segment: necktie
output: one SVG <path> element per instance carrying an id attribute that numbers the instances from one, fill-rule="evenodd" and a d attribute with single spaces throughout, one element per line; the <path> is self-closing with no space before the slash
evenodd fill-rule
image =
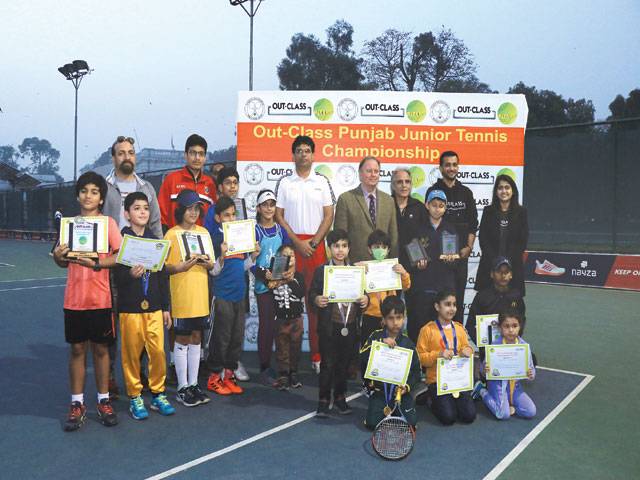
<path id="1" fill-rule="evenodd" d="M 375 198 L 373 194 L 369 194 L 369 211 L 372 222 L 375 227 L 376 224 L 376 219 L 375 202 Z"/>

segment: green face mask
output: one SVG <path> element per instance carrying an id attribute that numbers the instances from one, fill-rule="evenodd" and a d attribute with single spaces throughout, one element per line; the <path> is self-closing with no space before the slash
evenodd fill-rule
<path id="1" fill-rule="evenodd" d="M 388 253 L 388 249 L 386 248 L 372 248 L 372 254 L 374 259 L 377 260 L 383 260 L 387 257 Z"/>

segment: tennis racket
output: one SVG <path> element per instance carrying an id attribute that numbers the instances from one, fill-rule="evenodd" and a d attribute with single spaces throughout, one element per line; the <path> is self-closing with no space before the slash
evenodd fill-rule
<path id="1" fill-rule="evenodd" d="M 372 436 L 372 445 L 377 454 L 383 458 L 389 460 L 400 460 L 408 456 L 414 447 L 415 439 L 415 430 L 407 421 L 400 406 L 401 402 L 401 390 L 398 388 L 395 399 L 395 405 L 392 411 L 383 419 L 377 425 Z"/>

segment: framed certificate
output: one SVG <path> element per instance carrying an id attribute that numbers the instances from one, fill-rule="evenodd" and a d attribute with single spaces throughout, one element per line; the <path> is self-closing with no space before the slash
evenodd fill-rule
<path id="1" fill-rule="evenodd" d="M 271 261 L 270 266 L 271 275 L 273 280 L 279 280 L 283 278 L 285 272 L 289 269 L 290 257 L 285 255 L 281 256 L 276 256 L 272 257 Z"/>
<path id="2" fill-rule="evenodd" d="M 443 358 L 437 358 L 437 395 L 458 394 L 464 391 L 468 391 L 473 389 L 473 357 L 468 357 L 454 356 L 450 361 Z"/>
<path id="3" fill-rule="evenodd" d="M 255 245 L 256 241 L 255 232 L 255 220 L 251 219 L 247 220 L 244 220 L 222 223 L 223 232 L 224 236 L 224 240 L 227 244 L 228 249 L 226 256 L 255 251 Z"/>
<path id="4" fill-rule="evenodd" d="M 170 243 L 168 240 L 163 240 L 144 238 L 125 234 L 115 262 L 126 266 L 133 267 L 137 265 L 142 265 L 147 271 L 156 272 L 162 269 L 169 251 Z"/>
<path id="5" fill-rule="evenodd" d="M 365 286 L 365 268 L 361 266 L 341 266 L 327 265 L 324 269 L 324 277 L 323 296 L 328 297 L 330 303 L 350 303 L 355 301 L 364 294 Z"/>
<path id="6" fill-rule="evenodd" d="M 500 331 L 498 325 L 498 314 L 492 314 L 488 315 L 476 315 L 476 338 L 478 347 L 483 347 L 495 343 L 500 336 Z"/>
<path id="7" fill-rule="evenodd" d="M 459 258 L 458 237 L 456 234 L 447 231 L 443 231 L 441 235 L 441 244 L 442 246 L 440 259 L 445 258 L 454 259 Z"/>
<path id="8" fill-rule="evenodd" d="M 237 198 L 233 199 L 235 205 L 236 215 L 236 220 L 246 220 L 248 219 L 245 199 L 243 198 L 235 197 Z"/>
<path id="9" fill-rule="evenodd" d="M 394 290 L 399 290 L 402 288 L 401 275 L 393 271 L 394 265 L 398 264 L 398 259 L 387 259 L 379 261 L 369 261 L 365 262 L 365 292 L 376 292 Z"/>
<path id="10" fill-rule="evenodd" d="M 108 216 L 78 216 L 76 217 L 62 217 L 60 227 L 60 244 L 65 244 L 71 249 L 67 256 L 69 258 L 78 258 L 82 257 L 93 258 L 98 258 L 98 253 L 108 253 L 109 249 L 108 242 Z"/>
<path id="11" fill-rule="evenodd" d="M 527 378 L 527 371 L 529 367 L 529 344 L 498 344 L 485 347 L 486 358 L 486 362 L 489 368 L 487 375 L 487 380 L 511 380 Z"/>
<path id="12" fill-rule="evenodd" d="M 410 261 L 411 265 L 415 266 L 419 261 L 424 260 L 430 261 L 430 259 L 425 249 L 428 247 L 428 239 L 419 239 L 415 238 L 405 246 L 406 252 Z"/>
<path id="13" fill-rule="evenodd" d="M 210 259 L 211 261 L 215 261 L 215 256 L 209 232 L 190 230 L 191 231 L 181 230 L 176 233 L 182 260 L 185 261 L 193 257 L 205 259 Z"/>
<path id="14" fill-rule="evenodd" d="M 411 365 L 413 350 L 396 346 L 393 348 L 382 342 L 374 341 L 371 346 L 369 358 L 364 378 L 402 386 L 406 385 Z"/>

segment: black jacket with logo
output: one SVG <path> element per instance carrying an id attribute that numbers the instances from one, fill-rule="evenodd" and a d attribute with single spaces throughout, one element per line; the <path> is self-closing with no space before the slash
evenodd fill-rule
<path id="1" fill-rule="evenodd" d="M 442 190 L 447 197 L 446 208 L 444 219 L 455 226 L 459 237 L 459 247 L 460 249 L 467 245 L 468 241 L 468 235 L 477 233 L 478 225 L 478 213 L 474 197 L 472 191 L 457 180 L 451 188 L 446 185 L 442 179 L 438 179 L 427 191 L 425 195 L 425 199 L 432 190 Z"/>
<path id="2" fill-rule="evenodd" d="M 499 314 L 510 308 L 514 309 L 524 315 L 525 313 L 525 305 L 524 300 L 520 291 L 514 288 L 510 288 L 505 292 L 500 292 L 493 285 L 478 292 L 474 298 L 467 319 L 466 328 L 471 339 L 476 343 L 476 315 L 484 315 Z"/>

